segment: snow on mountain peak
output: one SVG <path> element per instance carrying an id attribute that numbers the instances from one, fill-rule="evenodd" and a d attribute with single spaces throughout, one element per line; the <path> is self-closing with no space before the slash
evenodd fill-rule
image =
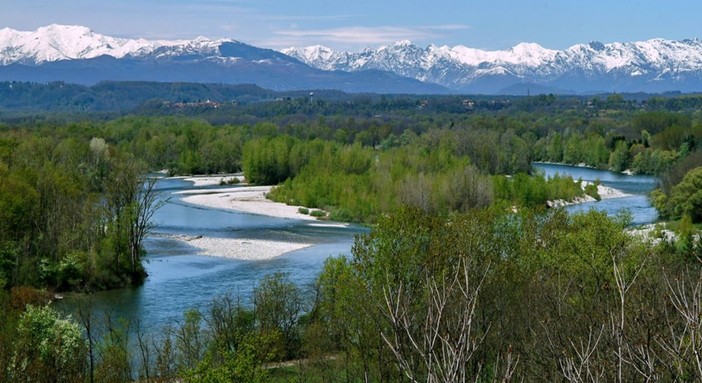
<path id="1" fill-rule="evenodd" d="M 702 85 L 702 41 L 695 39 L 676 41 L 657 38 L 644 41 L 619 43 L 603 43 L 595 41 L 575 45 L 563 50 L 547 49 L 536 43 L 521 43 L 505 50 L 484 50 L 458 45 L 452 47 L 432 45 L 421 47 L 406 39 L 378 48 L 370 47 L 356 53 L 335 50 L 321 45 L 284 49 L 283 53 L 311 66 L 325 70 L 354 71 L 371 69 L 388 71 L 401 76 L 438 84 L 458 90 L 475 89 L 473 85 L 480 82 L 483 90 L 495 91 L 492 87 L 503 86 L 511 81 L 531 82 L 572 89 L 584 86 L 599 90 L 615 87 L 618 82 L 635 90 L 638 83 L 647 81 L 654 89 L 661 89 L 662 80 L 677 81 L 685 87 L 692 89 Z M 0 65 L 20 64 L 35 65 L 53 61 L 91 59 L 105 55 L 117 58 L 168 60 L 183 58 L 190 60 L 207 60 L 218 63 L 231 63 L 254 48 L 230 39 L 212 40 L 202 36 L 192 40 L 168 41 L 118 38 L 102 35 L 82 26 L 52 24 L 33 31 L 19 31 L 9 28 L 0 29 Z M 257 64 L 271 61 L 268 55 L 251 54 Z"/>
<path id="2" fill-rule="evenodd" d="M 332 49 L 328 47 L 320 45 L 314 45 L 303 48 L 302 52 L 305 56 L 310 57 L 314 57 L 318 56 L 321 58 L 329 58 L 327 57 L 335 52 Z M 295 48 L 290 48 L 290 50 L 295 50 Z"/>
<path id="3" fill-rule="evenodd" d="M 318 68 L 326 70 L 330 70 L 333 65 L 332 63 L 336 60 L 339 53 L 328 47 L 321 45 L 314 45 L 299 49 L 292 47 L 281 51 L 282 53 L 295 58 L 301 61 Z"/>
<path id="4" fill-rule="evenodd" d="M 205 37 L 199 37 L 193 40 L 161 41 L 153 41 L 142 39 L 128 39 L 111 37 L 96 33 L 89 28 L 81 26 L 52 24 L 47 26 L 40 27 L 35 31 L 19 31 L 9 28 L 0 29 L 0 65 L 8 65 L 13 63 L 34 64 L 63 60 L 86 59 L 94 58 L 105 55 L 117 58 L 145 56 L 163 47 L 180 48 L 180 50 L 194 50 L 207 49 L 211 51 L 223 42 L 230 42 L 234 40 L 211 40 Z"/>
<path id="5" fill-rule="evenodd" d="M 92 58 L 107 54 L 117 57 L 121 57 L 145 45 L 145 41 L 118 39 L 105 36 L 95 33 L 87 27 L 52 24 L 39 28 L 35 31 L 19 31 L 7 28 L 0 31 L 0 63 L 6 65 L 16 62 L 37 64 L 42 62 L 72 59 Z"/>
<path id="6" fill-rule="evenodd" d="M 702 73 L 702 41 L 695 39 L 676 41 L 661 39 L 650 40 L 630 43 L 603 43 L 595 41 L 585 44 L 574 45 L 564 50 L 547 49 L 536 43 L 520 43 L 509 49 L 488 51 L 459 45 L 453 47 L 430 45 L 425 48 L 418 47 L 407 40 L 376 48 L 367 48 L 358 53 L 312 50 L 308 48 L 297 49 L 295 57 L 308 64 L 321 69 L 351 71 L 366 69 L 386 70 L 423 81 L 433 82 L 455 89 L 465 88 L 478 78 L 486 76 L 509 76 L 534 82 L 543 81 L 549 82 L 558 81 L 574 73 L 595 78 L 606 76 L 653 78 L 663 73 L 674 77 L 686 73 Z"/>
<path id="7" fill-rule="evenodd" d="M 515 62 L 519 62 L 526 63 L 530 65 L 538 65 L 547 60 L 551 60 L 556 55 L 558 51 L 547 49 L 536 43 L 520 43 L 509 50 L 513 55 Z"/>
<path id="8" fill-rule="evenodd" d="M 395 47 L 408 47 L 413 45 L 413 44 L 410 40 L 404 39 L 405 40 L 400 40 L 392 44 L 391 45 Z"/>
<path id="9" fill-rule="evenodd" d="M 89 28 L 84 26 L 72 25 L 50 24 L 50 25 L 39 27 L 36 31 L 37 34 L 59 34 L 70 35 L 68 34 L 77 35 L 82 35 L 91 34 L 94 32 Z"/>

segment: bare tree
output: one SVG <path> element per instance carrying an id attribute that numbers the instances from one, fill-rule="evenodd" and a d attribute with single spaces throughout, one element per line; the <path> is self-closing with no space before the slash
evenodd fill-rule
<path id="1" fill-rule="evenodd" d="M 576 383 L 585 382 L 597 382 L 602 381 L 605 373 L 603 366 L 598 367 L 596 362 L 593 361 L 593 356 L 597 353 L 597 349 L 603 335 L 605 326 L 603 325 L 596 334 L 591 327 L 586 342 L 581 339 L 577 344 L 571 340 L 570 343 L 573 356 L 565 356 L 559 360 L 559 366 L 562 374 L 567 381 Z"/>
<path id="2" fill-rule="evenodd" d="M 619 306 L 619 310 L 617 314 L 612 314 L 611 324 L 616 343 L 617 349 L 615 352 L 617 357 L 617 382 L 623 382 L 623 373 L 624 365 L 627 361 L 627 355 L 625 355 L 624 350 L 627 346 L 625 342 L 626 310 L 626 305 L 627 295 L 629 291 L 644 267 L 644 262 L 639 263 L 632 272 L 629 280 L 622 269 L 621 260 L 621 254 L 619 257 L 612 253 L 613 274 L 616 285 L 616 290 Z"/>
<path id="3" fill-rule="evenodd" d="M 402 372 L 413 382 L 453 382 L 466 381 L 469 377 L 469 362 L 486 335 L 476 335 L 473 328 L 475 312 L 479 294 L 484 278 L 476 282 L 470 278 L 470 266 L 467 261 L 462 259 L 457 267 L 453 268 L 446 277 L 430 275 L 426 279 L 427 299 L 422 311 L 416 309 L 416 297 L 411 296 L 402 284 L 395 286 L 388 284 L 383 288 L 384 304 L 381 311 L 390 325 L 390 330 L 381 334 L 383 339 L 390 348 L 396 359 Z"/>
<path id="4" fill-rule="evenodd" d="M 147 178 L 139 182 L 141 189 L 135 195 L 132 207 L 129 231 L 130 263 L 133 278 L 137 274 L 141 259 L 142 247 L 143 241 L 153 228 L 154 225 L 152 221 L 153 217 L 157 210 L 167 202 L 161 198 L 155 188 L 157 178 Z"/>
<path id="5" fill-rule="evenodd" d="M 77 310 L 78 318 L 85 331 L 88 343 L 89 371 L 89 378 L 90 383 L 94 383 L 95 357 L 95 334 L 93 308 L 93 300 L 91 296 L 89 296 L 84 300 L 78 301 Z"/>
<path id="6" fill-rule="evenodd" d="M 702 381 L 702 272 L 701 270 L 694 285 L 690 285 L 684 276 L 676 281 L 675 286 L 668 279 L 666 281 L 670 295 L 670 301 L 682 322 L 682 326 L 676 326 L 680 321 L 669 320 L 668 333 L 666 338 L 660 337 L 659 343 L 671 359 L 667 364 L 668 369 L 675 372 L 679 377 L 694 376 L 696 381 Z"/>
<path id="7" fill-rule="evenodd" d="M 152 344 L 149 343 L 147 336 L 144 332 L 141 326 L 141 322 L 137 318 L 135 329 L 136 339 L 140 354 L 141 362 L 140 377 L 144 378 L 145 383 L 150 383 L 152 375 L 151 373 L 152 355 Z"/>

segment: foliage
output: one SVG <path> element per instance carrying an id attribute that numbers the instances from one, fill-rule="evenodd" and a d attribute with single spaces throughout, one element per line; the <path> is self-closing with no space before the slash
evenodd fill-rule
<path id="1" fill-rule="evenodd" d="M 545 178 L 541 176 L 532 177 L 524 173 L 520 173 L 510 177 L 496 176 L 494 179 L 494 187 L 496 199 L 509 202 L 516 205 L 529 207 L 533 208 L 546 206 L 547 201 L 557 200 L 562 199 L 568 201 L 572 200 L 583 195 L 583 190 L 580 185 L 580 182 L 576 182 L 569 176 L 564 176 L 556 175 L 552 177 Z"/>
<path id="2" fill-rule="evenodd" d="M 569 378 L 579 363 L 592 363 L 593 372 L 610 381 L 620 374 L 628 379 L 641 375 L 628 363 L 635 355 L 627 356 L 619 352 L 646 339 L 647 331 L 665 326 L 665 307 L 643 297 L 666 277 L 657 271 L 659 264 L 650 260 L 649 250 L 624 232 L 626 217 L 613 220 L 596 211 L 570 217 L 560 210 L 535 215 L 525 210 L 516 214 L 495 209 L 447 218 L 432 217 L 414 208 L 381 218 L 370 234 L 357 240 L 351 264 L 341 260 L 327 264 L 320 278 L 324 293 L 320 300 L 330 299 L 331 306 L 320 304 L 319 318 L 327 329 L 356 329 L 348 339 L 358 339 L 359 329 L 369 338 L 382 341 L 377 349 L 344 340 L 343 331 L 336 330 L 328 333 L 336 346 L 327 346 L 351 355 L 367 355 L 377 359 L 390 358 L 397 368 L 388 370 L 381 365 L 367 365 L 360 376 L 375 376 L 377 380 L 398 380 L 397 371 L 416 381 L 437 379 L 449 370 L 438 368 L 459 349 L 449 346 L 452 337 L 462 333 L 469 362 L 461 362 L 463 376 L 485 380 L 521 379 L 530 380 Z M 345 305 L 359 304 L 365 325 L 351 327 L 348 319 L 334 312 Z M 591 337 L 589 360 L 578 360 L 578 342 Z M 645 344 L 650 352 L 664 352 L 656 342 Z M 652 314 L 645 321 L 637 314 L 641 309 Z M 437 350 L 443 350 L 441 358 L 426 360 Z M 463 299 L 450 298 L 452 293 L 469 294 Z M 429 336 L 436 330 L 447 335 L 436 338 Z M 676 362 L 661 356 L 660 365 Z M 451 328 L 459 323 L 470 323 L 469 327 Z M 352 274 L 338 283 L 331 281 Z"/>
<path id="3" fill-rule="evenodd" d="M 244 157 L 243 168 L 249 183 L 268 185 L 277 184 L 295 175 L 293 169 L 298 165 L 293 163 L 290 157 L 292 148 L 296 141 L 289 137 L 283 136 L 271 139 L 265 138 L 248 141 L 244 147 Z"/>
<path id="4" fill-rule="evenodd" d="M 321 218 L 326 216 L 326 214 L 324 211 L 316 209 L 313 210 L 308 214 L 313 217 Z"/>
<path id="5" fill-rule="evenodd" d="M 598 201 L 601 200 L 601 196 L 600 196 L 598 191 L 598 187 L 600 184 L 599 180 L 597 180 L 593 183 L 587 183 L 583 189 L 585 194 L 593 198 Z"/>
<path id="6" fill-rule="evenodd" d="M 21 382 L 71 382 L 80 381 L 84 375 L 86 345 L 76 324 L 66 319 L 61 318 L 56 312 L 47 307 L 39 307 L 29 306 L 19 319 L 16 336 L 13 347 L 14 352 L 9 371 L 10 381 Z"/>
<path id="7" fill-rule="evenodd" d="M 670 198 L 670 202 L 673 207 L 673 214 L 678 217 L 685 216 L 689 216 L 693 222 L 702 222 L 702 168 L 697 168 L 689 172 L 678 185 L 673 188 Z"/>
<path id="8" fill-rule="evenodd" d="M 305 207 L 300 212 L 328 211 L 331 219 L 374 223 L 370 234 L 357 238 L 352 257 L 328 259 L 318 278 L 311 301 L 285 274 L 265 276 L 249 298 L 220 297 L 205 309 L 197 307 L 154 339 L 138 337 L 143 365 L 134 369 L 128 343 L 133 329 L 107 321 L 102 338 L 89 334 L 90 371 L 101 381 L 128 381 L 137 370 L 145 381 L 268 381 L 277 372 L 268 363 L 295 360 L 296 380 L 393 382 L 402 380 L 555 381 L 583 379 L 610 381 L 689 381 L 702 379 L 697 368 L 702 362 L 692 346 L 702 343 L 698 335 L 702 290 L 696 222 L 702 220 L 699 203 L 702 127 L 699 96 L 640 99 L 615 94 L 605 99 L 546 95 L 524 98 L 436 96 L 420 102 L 411 96 L 331 95 L 311 103 L 304 94 L 273 94 L 260 90 L 210 85 L 102 84 L 94 88 L 16 83 L 17 90 L 34 96 L 48 92 L 39 106 L 56 110 L 73 103 L 50 95 L 69 94 L 78 97 L 75 106 L 106 110 L 134 107 L 135 100 L 114 100 L 114 94 L 140 88 L 150 97 L 181 97 L 183 108 L 155 99 L 140 106 L 146 116 L 4 114 L 7 125 L 0 126 L 0 375 L 1 381 L 82 380 L 86 374 L 86 351 L 74 324 L 50 311 L 26 305 L 44 303 L 46 295 L 24 285 L 61 290 L 92 290 L 136 284 L 144 278 L 142 241 L 150 229 L 149 219 L 160 200 L 145 173 L 166 168 L 171 174 L 244 172 L 249 183 L 278 184 L 270 196 L 276 200 Z M 532 160 L 559 162 L 662 176 L 661 188 L 651 198 L 664 217 L 679 218 L 678 239 L 654 244 L 626 234 L 627 217 L 611 219 L 598 212 L 570 216 L 558 209 L 542 209 L 548 200 L 577 198 L 585 193 L 597 198 L 596 187 L 562 176 L 547 179 L 531 171 Z M 216 95 L 230 100 L 217 109 L 198 106 L 194 95 Z M 4 103 L 22 103 L 16 97 L 0 97 Z M 100 95 L 91 103 L 86 94 Z"/>
<path id="9" fill-rule="evenodd" d="M 312 207 L 329 211 L 332 219 L 351 221 L 373 221 L 379 213 L 407 204 L 420 207 L 428 211 L 443 213 L 454 211 L 465 211 L 475 206 L 484 206 L 490 203 L 492 197 L 490 180 L 470 165 L 465 157 L 456 157 L 447 148 L 429 151 L 418 145 L 414 145 L 392 148 L 379 152 L 357 145 L 344 145 L 318 141 L 307 144 L 301 143 L 293 146 L 292 150 L 307 153 L 306 161 L 299 162 L 299 173 L 276 188 L 269 194 L 272 199 L 292 204 Z"/>
<path id="10" fill-rule="evenodd" d="M 702 222 L 702 166 L 689 171 L 677 185 L 673 186 L 668 196 L 659 190 L 653 194 L 653 198 L 655 205 L 664 216 L 672 218 L 680 218 L 687 215 L 694 223 Z"/>
<path id="11" fill-rule="evenodd" d="M 280 359 L 284 360 L 294 358 L 298 356 L 300 345 L 298 322 L 303 312 L 303 300 L 299 287 L 289 281 L 285 275 L 280 273 L 274 273 L 263 278 L 254 291 L 254 313 L 257 327 L 262 336 L 272 339 L 278 338 L 281 344 L 267 353 L 275 360 Z"/>
<path id="12" fill-rule="evenodd" d="M 149 220 L 159 204 L 152 183 L 145 182 L 143 165 L 132 156 L 121 152 L 101 138 L 86 139 L 49 137 L 25 132 L 21 138 L 4 146 L 12 160 L 0 169 L 0 277 L 9 287 L 21 285 L 47 286 L 59 290 L 99 289 L 123 286 L 130 283 L 139 283 L 144 277 L 141 262 L 143 238 L 150 228 Z"/>
<path id="13" fill-rule="evenodd" d="M 655 375 L 661 380 L 696 379 L 695 356 L 681 345 L 695 337 L 696 315 L 689 315 L 702 297 L 699 262 L 686 249 L 671 252 L 668 246 L 681 247 L 684 243 L 654 245 L 627 233 L 628 216 L 612 218 L 596 211 L 570 216 L 563 210 L 508 209 L 498 206 L 440 217 L 410 206 L 381 216 L 370 232 L 356 239 L 351 256 L 327 259 L 309 301 L 284 273 L 264 276 L 249 298 L 218 297 L 206 309 L 184 312 L 184 319 L 151 338 L 136 337 L 141 347 L 149 347 L 141 380 L 202 382 L 299 380 L 312 381 L 470 381 L 572 380 L 580 373 L 611 381 L 637 381 Z M 126 381 L 134 370 L 126 343 L 131 329 L 105 319 L 106 330 L 97 345 L 95 376 L 99 381 Z M 690 221 L 679 229 L 690 240 L 695 234 Z M 11 351 L 11 360 L 24 349 L 20 347 Z M 16 326 L 18 334 L 26 334 L 23 325 Z M 79 374 L 86 375 L 85 357 Z"/>

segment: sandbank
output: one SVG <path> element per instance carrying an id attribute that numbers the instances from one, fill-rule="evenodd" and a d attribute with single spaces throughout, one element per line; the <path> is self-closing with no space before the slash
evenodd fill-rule
<path id="1" fill-rule="evenodd" d="M 316 220 L 316 218 L 309 215 L 298 213 L 299 206 L 292 206 L 266 199 L 266 194 L 270 192 L 272 186 L 241 186 L 232 188 L 220 189 L 206 192 L 202 190 L 187 190 L 178 193 L 187 195 L 181 199 L 184 202 L 197 205 L 218 209 L 289 219 L 310 220 Z"/>
<path id="2" fill-rule="evenodd" d="M 172 238 L 185 242 L 194 247 L 200 249 L 202 255 L 221 257 L 243 260 L 264 260 L 274 258 L 289 252 L 312 246 L 310 243 L 287 242 L 267 240 L 240 238 L 227 238 L 196 236 L 197 237 L 190 237 L 182 235 L 176 235 L 171 237 Z"/>
<path id="3" fill-rule="evenodd" d="M 194 189 L 176 192 L 182 196 L 181 200 L 186 203 L 221 210 L 235 211 L 250 214 L 255 214 L 287 219 L 316 221 L 315 217 L 297 212 L 300 206 L 291 206 L 266 199 L 266 194 L 271 191 L 272 186 L 237 186 L 228 188 L 202 189 L 197 188 L 215 185 L 220 185 L 222 180 L 226 182 L 233 177 L 243 179 L 242 175 L 230 175 L 226 176 L 204 176 L 180 178 L 194 183 Z M 171 238 L 186 242 L 190 245 L 199 249 L 203 255 L 223 257 L 244 260 L 262 260 L 274 258 L 289 252 L 305 248 L 314 245 L 310 243 L 290 242 L 243 238 L 229 238 L 198 236 L 193 237 L 176 235 Z M 318 225 L 335 225 L 335 223 L 325 223 L 319 222 Z"/>

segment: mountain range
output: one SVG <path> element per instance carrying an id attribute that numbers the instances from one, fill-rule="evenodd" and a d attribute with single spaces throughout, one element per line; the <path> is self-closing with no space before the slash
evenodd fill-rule
<path id="1" fill-rule="evenodd" d="M 396 74 L 442 85 L 459 92 L 502 93 L 507 89 L 518 89 L 526 94 L 526 88 L 550 89 L 556 93 L 639 92 L 657 92 L 677 90 L 689 92 L 702 90 L 702 42 L 698 39 L 678 41 L 654 39 L 642 42 L 605 44 L 598 42 L 574 45 L 564 50 L 551 50 L 534 43 L 521 43 L 507 50 L 497 51 L 486 51 L 458 45 L 453 47 L 429 45 L 425 48 L 419 47 L 408 41 L 402 41 L 378 48 L 369 48 L 357 53 L 338 51 L 319 45 L 303 48 L 290 48 L 282 52 L 320 69 L 348 71 L 375 69 L 390 71 Z"/>
<path id="2" fill-rule="evenodd" d="M 50 25 L 30 32 L 17 31 L 7 28 L 0 30 L 0 81 L 54 82 L 61 81 L 85 85 L 91 85 L 104 81 L 145 81 L 219 83 L 230 84 L 254 84 L 273 90 L 336 89 L 348 92 L 401 93 L 448 93 L 448 89 L 442 86 L 397 75 L 391 72 L 378 70 L 365 70 L 354 72 L 320 70 L 282 53 L 273 50 L 260 48 L 230 39 L 211 40 L 201 37 L 192 40 L 156 41 L 113 38 L 96 33 L 88 28 L 79 26 Z"/>
<path id="3" fill-rule="evenodd" d="M 89 85 L 104 81 L 159 81 L 168 82 L 249 83 L 276 90 L 335 89 L 352 92 L 397 93 L 474 93 L 497 94 L 564 93 L 702 91 L 702 41 L 695 39 L 678 41 L 655 39 L 639 42 L 578 44 L 563 50 L 548 49 L 534 43 L 521 43 L 507 50 L 490 51 L 471 48 L 460 45 L 452 47 L 431 45 L 422 48 L 406 40 L 357 52 L 336 51 L 320 45 L 279 51 L 260 48 L 230 39 L 213 40 L 201 37 L 191 40 L 153 40 L 116 38 L 102 35 L 80 26 L 51 25 L 27 32 L 7 28 L 0 30 L 0 81 L 25 81 L 40 82 L 63 81 Z"/>

